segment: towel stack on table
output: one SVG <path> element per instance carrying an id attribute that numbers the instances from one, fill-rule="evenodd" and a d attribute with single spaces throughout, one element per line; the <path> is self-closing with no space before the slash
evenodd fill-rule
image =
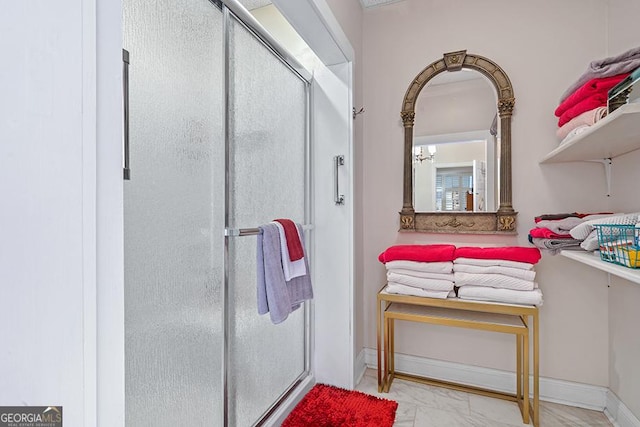
<path id="1" fill-rule="evenodd" d="M 540 259 L 540 252 L 537 248 L 515 247 L 496 247 L 492 248 L 470 247 L 457 248 L 453 245 L 399 245 L 390 247 L 380 254 L 378 258 L 380 262 L 384 263 L 387 270 L 387 282 L 386 291 L 390 293 L 443 299 L 457 297 L 462 299 L 533 305 L 542 305 L 542 294 L 534 280 L 536 275 L 533 267 Z"/>
<path id="2" fill-rule="evenodd" d="M 409 295 L 444 299 L 450 297 L 455 297 L 454 288 L 453 262 L 455 250 L 455 245 L 400 245 L 390 247 L 380 254 L 378 258 L 380 262 L 384 263 L 387 270 L 387 292 L 405 295 Z"/>
<path id="3" fill-rule="evenodd" d="M 456 249 L 454 264 L 454 279 L 458 297 L 462 299 L 486 301 L 515 304 L 521 304 L 541 306 L 543 302 L 542 294 L 535 280 L 535 272 L 532 267 L 541 259 L 540 251 L 536 248 L 518 247 L 498 247 L 492 248 L 470 247 L 461 247 Z"/>
<path id="4" fill-rule="evenodd" d="M 585 72 L 563 94 L 555 114 L 559 118 L 557 136 L 563 143 L 587 129 L 607 115 L 607 105 L 608 91 L 625 78 L 634 70 L 640 67 L 640 47 L 627 51 L 617 56 L 592 61 Z"/>

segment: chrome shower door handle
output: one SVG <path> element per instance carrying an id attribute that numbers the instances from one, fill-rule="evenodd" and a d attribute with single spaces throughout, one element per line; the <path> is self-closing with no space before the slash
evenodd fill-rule
<path id="1" fill-rule="evenodd" d="M 334 157 L 334 200 L 336 205 L 344 205 L 345 201 L 344 199 L 344 195 L 340 194 L 339 189 L 339 167 L 344 165 L 344 155 L 338 155 Z"/>
<path id="2" fill-rule="evenodd" d="M 123 127 L 123 180 L 130 180 L 129 137 L 129 52 L 122 48 L 123 70 L 123 110 L 124 114 Z"/>

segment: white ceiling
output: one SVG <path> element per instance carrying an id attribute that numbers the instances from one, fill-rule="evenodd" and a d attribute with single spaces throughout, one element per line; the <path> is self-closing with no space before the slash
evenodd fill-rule
<path id="1" fill-rule="evenodd" d="M 251 10 L 263 7 L 272 4 L 272 0 L 238 0 L 247 10 Z M 398 2 L 403 0 L 359 0 L 364 8 L 368 8 Z"/>
<path id="2" fill-rule="evenodd" d="M 363 7 L 367 8 L 372 7 L 379 6 L 383 5 L 397 2 L 403 0 L 360 0 L 361 3 Z"/>
<path id="3" fill-rule="evenodd" d="M 247 10 L 251 10 L 263 7 L 272 4 L 272 0 L 238 0 Z"/>

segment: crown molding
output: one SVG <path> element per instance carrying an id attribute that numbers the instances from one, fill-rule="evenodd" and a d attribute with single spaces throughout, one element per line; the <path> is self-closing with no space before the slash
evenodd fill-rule
<path id="1" fill-rule="evenodd" d="M 376 7 L 401 1 L 403 0 L 360 0 L 362 7 L 367 8 Z"/>

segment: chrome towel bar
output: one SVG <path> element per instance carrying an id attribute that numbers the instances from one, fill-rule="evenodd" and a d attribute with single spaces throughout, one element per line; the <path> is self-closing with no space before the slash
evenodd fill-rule
<path id="1" fill-rule="evenodd" d="M 233 236 L 231 237 L 240 236 L 245 236 L 256 235 L 260 234 L 260 228 L 241 228 L 239 229 L 225 229 L 225 236 Z M 308 224 L 305 224 L 301 226 L 305 232 L 314 228 L 313 225 Z"/>

